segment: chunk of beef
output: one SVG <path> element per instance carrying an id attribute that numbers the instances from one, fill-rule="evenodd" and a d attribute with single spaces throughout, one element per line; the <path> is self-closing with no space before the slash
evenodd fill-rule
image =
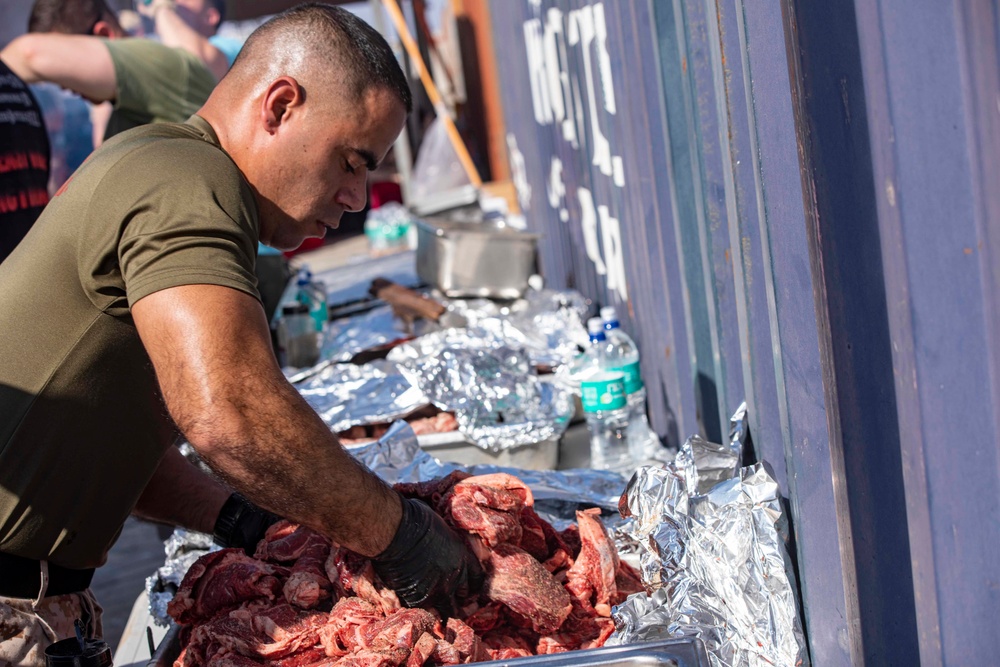
<path id="1" fill-rule="evenodd" d="M 365 629 L 384 618 L 380 609 L 370 603 L 355 597 L 344 597 L 338 601 L 331 611 L 326 625 L 319 630 L 320 643 L 329 657 L 338 657 L 348 655 L 363 646 L 365 641 Z"/>
<path id="2" fill-rule="evenodd" d="M 338 548 L 331 551 L 325 565 L 325 571 L 328 578 L 333 583 L 336 595 L 340 598 L 353 594 L 381 609 L 386 614 L 402 606 L 395 592 L 381 585 L 381 581 L 377 579 L 371 561 L 345 548 Z"/>
<path id="3" fill-rule="evenodd" d="M 469 625 L 456 618 L 448 618 L 446 626 L 446 634 L 445 638 L 455 649 L 458 653 L 461 663 L 486 661 L 490 659 L 487 651 L 480 638 Z"/>
<path id="4" fill-rule="evenodd" d="M 530 622 L 536 631 L 546 634 L 556 631 L 569 614 L 572 608 L 569 594 L 538 561 L 522 550 L 509 544 L 500 544 L 495 547 L 488 564 L 488 572 L 483 592 L 492 600 L 499 601 Z"/>
<path id="5" fill-rule="evenodd" d="M 302 552 L 291 569 L 291 573 L 283 588 L 284 597 L 291 603 L 304 609 L 314 608 L 320 601 L 329 597 L 332 586 L 331 582 L 324 569 L 330 550 L 330 540 L 310 530 L 310 534 Z"/>
<path id="6" fill-rule="evenodd" d="M 455 484 L 470 477 L 470 473 L 456 470 L 444 477 L 424 482 L 408 483 L 397 483 L 393 488 L 405 497 L 422 500 L 440 514 L 446 514 L 440 506 L 442 500 Z"/>
<path id="7" fill-rule="evenodd" d="M 438 645 L 438 641 L 431 633 L 423 633 L 414 646 L 406 663 L 406 667 L 422 667 L 434 654 Z"/>
<path id="8" fill-rule="evenodd" d="M 436 617 L 426 610 L 414 608 L 412 609 L 401 609 L 381 620 L 364 627 L 360 632 L 364 648 L 378 649 L 390 646 L 400 646 L 411 650 L 421 635 L 432 630 L 437 622 Z"/>
<path id="9" fill-rule="evenodd" d="M 522 535 L 521 511 L 533 504 L 533 497 L 529 488 L 516 478 L 504 472 L 467 478 L 456 484 L 442 503 L 446 508 L 445 516 L 451 520 L 452 525 L 477 535 L 491 547 L 504 542 L 519 543 Z"/>
<path id="10" fill-rule="evenodd" d="M 616 580 L 619 563 L 617 552 L 604 525 L 600 520 L 600 509 L 594 508 L 576 512 L 581 540 L 581 550 L 573 565 L 568 571 L 566 588 L 576 597 L 589 601 L 598 614 L 605 617 L 610 616 L 610 606 L 612 599 L 617 599 L 617 589 Z"/>
<path id="11" fill-rule="evenodd" d="M 264 537 L 258 545 L 255 554 L 255 558 L 278 563 L 284 563 L 293 562 L 300 558 L 316 533 L 310 529 L 282 519 L 269 527 L 265 533 Z"/>
<path id="12" fill-rule="evenodd" d="M 212 618 L 216 613 L 250 600 L 261 598 L 273 601 L 282 587 L 277 576 L 283 574 L 281 570 L 261 561 L 246 556 L 242 549 L 225 549 L 205 555 L 194 563 L 186 574 L 177 593 L 168 605 L 168 612 L 178 623 L 191 623 Z"/>
<path id="13" fill-rule="evenodd" d="M 265 635 L 271 641 L 258 647 L 256 653 L 270 662 L 313 647 L 319 643 L 319 630 L 327 624 L 328 614 L 320 612 L 303 612 L 288 604 L 284 604 L 269 608 L 253 616 L 252 625 L 259 635 Z"/>

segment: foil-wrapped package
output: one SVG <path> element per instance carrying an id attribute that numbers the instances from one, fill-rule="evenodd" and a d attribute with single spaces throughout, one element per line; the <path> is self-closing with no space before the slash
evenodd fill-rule
<path id="1" fill-rule="evenodd" d="M 401 372 L 440 409 L 454 412 L 461 433 L 478 446 L 494 451 L 528 445 L 560 437 L 568 425 L 574 410 L 571 394 L 561 387 L 541 381 L 523 349 L 513 347 L 487 330 L 479 328 L 465 328 L 432 333 L 392 349 L 388 358 L 397 365 Z"/>
<path id="2" fill-rule="evenodd" d="M 388 344 L 395 341 L 407 339 L 424 332 L 413 330 L 411 324 L 395 317 L 390 306 L 384 304 L 365 313 L 331 322 L 325 334 L 320 356 L 321 362 L 348 362 L 358 353 Z"/>
<path id="3" fill-rule="evenodd" d="M 390 423 L 428 405 L 430 400 L 402 374 L 393 363 L 382 360 L 375 360 L 364 365 L 344 364 L 330 364 L 296 387 L 300 393 L 335 433 L 343 431 L 355 425 Z"/>
<path id="4" fill-rule="evenodd" d="M 693 437 L 686 442 L 674 463 L 663 467 L 644 467 L 634 474 L 621 500 L 620 511 L 633 521 L 627 528 L 641 546 L 640 567 L 643 580 L 653 593 L 634 595 L 613 610 L 617 629 L 608 644 L 623 644 L 671 637 L 698 636 L 705 642 L 714 665 L 721 667 L 796 666 L 809 663 L 797 605 L 796 587 L 785 544 L 784 523 L 778 487 L 765 462 L 738 469 L 742 439 L 746 436 L 745 406 L 733 417 L 732 439 L 726 448 Z M 725 479 L 724 471 L 733 471 L 733 454 L 738 468 Z"/>
<path id="5" fill-rule="evenodd" d="M 470 326 L 489 331 L 496 337 L 525 350 L 534 366 L 558 367 L 569 363 L 589 342 L 584 323 L 589 309 L 589 302 L 576 291 L 533 290 L 526 293 L 525 298 L 503 307 L 486 300 L 476 300 L 462 303 L 455 299 L 449 303 L 449 309 L 462 314 Z"/>

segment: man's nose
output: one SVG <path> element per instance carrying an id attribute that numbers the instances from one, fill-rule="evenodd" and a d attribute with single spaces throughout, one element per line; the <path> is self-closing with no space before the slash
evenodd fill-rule
<path id="1" fill-rule="evenodd" d="M 356 179 L 341 188 L 338 193 L 337 199 L 337 203 L 347 211 L 356 212 L 363 210 L 367 201 L 367 178 Z"/>

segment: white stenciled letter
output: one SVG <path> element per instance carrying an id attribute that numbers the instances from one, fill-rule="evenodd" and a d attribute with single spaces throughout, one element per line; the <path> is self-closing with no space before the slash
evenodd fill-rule
<path id="1" fill-rule="evenodd" d="M 566 41 L 563 23 L 564 13 L 557 8 L 550 8 L 547 12 L 543 39 L 546 65 L 548 76 L 548 84 L 555 121 L 560 124 L 563 138 L 575 148 L 579 147 L 577 130 L 575 123 L 575 115 L 572 111 L 574 102 L 570 82 L 567 60 Z"/>
<path id="2" fill-rule="evenodd" d="M 597 42 L 597 54 L 602 86 L 602 92 L 604 100 L 604 109 L 611 114 L 616 114 L 616 106 L 610 56 L 607 47 L 607 29 L 603 3 L 598 3 L 593 6 L 594 25 Z"/>
<path id="3" fill-rule="evenodd" d="M 581 224 L 587 256 L 593 263 L 598 274 L 603 275 L 607 273 L 605 265 L 601 255 L 597 229 L 598 221 L 597 214 L 591 192 L 585 188 L 578 188 L 577 193 L 581 208 Z"/>
<path id="4" fill-rule="evenodd" d="M 557 157 L 553 157 L 551 163 L 547 188 L 548 201 L 551 208 L 558 210 L 560 220 L 565 223 L 569 218 L 568 210 L 564 204 L 564 200 L 566 191 L 562 176 L 563 168 L 562 161 Z"/>
<path id="5" fill-rule="evenodd" d="M 541 21 L 537 19 L 532 19 L 525 22 L 523 27 L 534 113 L 536 121 L 543 126 L 552 123 L 553 118 L 546 74 Z"/>
<path id="6" fill-rule="evenodd" d="M 593 7 L 589 6 L 569 13 L 569 41 L 571 45 L 580 44 L 583 59 L 585 84 L 587 89 L 588 111 L 593 141 L 593 155 L 592 164 L 599 167 L 600 171 L 607 176 L 612 175 L 611 151 L 609 142 L 602 132 L 600 127 L 590 48 L 595 38 L 595 29 L 593 17 Z"/>
<path id="7" fill-rule="evenodd" d="M 512 133 L 508 133 L 506 138 L 507 142 L 513 184 L 518 198 L 518 202 L 523 210 L 529 210 L 530 204 L 532 189 L 527 176 L 525 159 L 518 147 L 516 136 Z"/>
<path id="8" fill-rule="evenodd" d="M 622 301 L 627 301 L 628 295 L 623 251 L 621 239 L 621 232 L 619 220 L 611 216 L 607 206 L 598 206 L 602 236 L 603 254 L 607 267 L 607 289 L 617 292 Z"/>

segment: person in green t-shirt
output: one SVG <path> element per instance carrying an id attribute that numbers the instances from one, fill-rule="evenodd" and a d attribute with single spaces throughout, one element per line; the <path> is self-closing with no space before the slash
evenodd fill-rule
<path id="1" fill-rule="evenodd" d="M 349 11 L 311 3 L 272 18 L 251 35 L 230 71 L 195 115 L 184 124 L 154 124 L 123 132 L 101 146 L 54 197 L 20 245 L 0 267 L 0 565 L 0 617 L 8 634 L 0 637 L 0 663 L 39 665 L 40 646 L 73 633 L 65 611 L 46 617 L 49 609 L 96 609 L 88 588 L 92 568 L 102 565 L 129 513 L 215 535 L 223 546 L 253 548 L 273 514 L 317 530 L 339 544 L 371 558 L 377 574 L 408 605 L 432 605 L 446 610 L 481 583 L 481 566 L 466 544 L 425 504 L 401 496 L 351 456 L 283 374 L 272 353 L 269 330 L 253 275 L 256 243 L 289 250 L 336 227 L 343 212 L 360 210 L 366 202 L 366 180 L 399 135 L 412 104 L 408 83 L 384 38 Z M 227 485 L 197 470 L 171 444 L 183 436 Z M 99 619 L 87 627 L 88 634 L 99 632 Z"/>
<path id="2" fill-rule="evenodd" d="M 184 122 L 207 100 L 216 82 L 215 77 L 198 57 L 182 49 L 169 47 L 153 40 L 126 37 L 116 17 L 102 0 L 37 0 L 29 20 L 29 33 L 11 41 L 0 54 L 9 67 L 28 83 L 50 82 L 77 93 L 94 103 L 111 101 L 113 109 L 104 134 L 105 140 L 127 129 L 152 122 Z"/>

